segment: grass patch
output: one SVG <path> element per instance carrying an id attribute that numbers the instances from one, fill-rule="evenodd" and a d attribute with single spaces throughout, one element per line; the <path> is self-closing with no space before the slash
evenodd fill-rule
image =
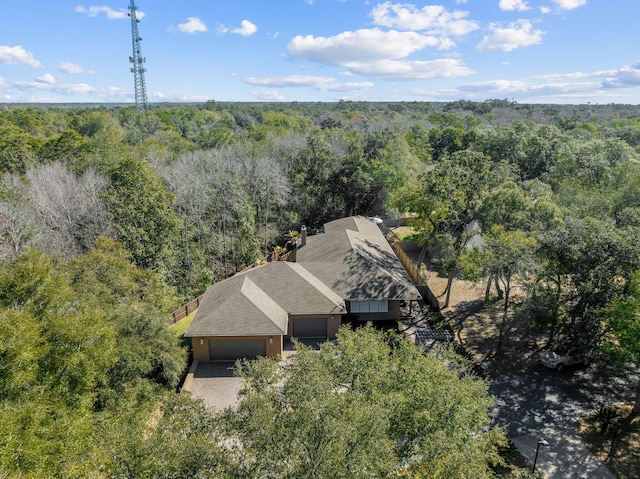
<path id="1" fill-rule="evenodd" d="M 180 342 L 181 346 L 185 347 L 190 348 L 191 344 L 190 338 L 185 338 L 184 334 L 190 325 L 192 320 L 195 315 L 195 310 L 194 312 L 169 327 L 169 330 L 173 332 Z"/>
<path id="2" fill-rule="evenodd" d="M 616 436 L 613 454 L 608 458 L 611 448 L 611 444 L 614 437 L 614 431 L 611 425 L 607 425 L 596 413 L 592 413 L 579 419 L 579 432 L 586 447 L 599 459 L 606 462 L 609 468 L 618 479 L 636 479 L 640 477 L 640 419 L 636 418 L 626 431 L 619 432 Z M 615 407 L 615 413 L 617 417 L 622 418 L 627 417 L 632 408 L 632 404 L 622 404 Z"/>
<path id="3" fill-rule="evenodd" d="M 405 230 L 407 231 L 402 231 L 396 233 L 400 241 L 418 241 L 421 239 L 422 235 L 412 230 Z"/>

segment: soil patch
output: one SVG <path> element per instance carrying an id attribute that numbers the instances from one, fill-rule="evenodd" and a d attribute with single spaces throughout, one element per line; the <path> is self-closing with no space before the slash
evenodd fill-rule
<path id="1" fill-rule="evenodd" d="M 540 348 L 538 338 L 534 337 L 530 331 L 514 320 L 510 311 L 505 317 L 501 301 L 493 298 L 485 302 L 485 293 L 486 285 L 457 279 L 453 283 L 449 300 L 449 306 L 441 310 L 441 314 L 453 330 L 457 341 L 471 359 L 478 364 L 485 362 L 489 365 L 488 375 L 501 375 L 525 370 L 537 361 L 537 354 Z M 427 254 L 422 262 L 426 268 L 428 276 L 428 286 L 443 306 L 446 299 L 447 278 L 439 274 L 433 266 Z M 420 259 L 421 246 L 415 241 L 402 241 L 402 247 L 406 254 L 418 265 Z M 399 227 L 392 230 L 400 237 L 409 237 L 413 230 L 409 227 Z M 499 330 L 503 320 L 505 321 L 502 341 L 499 340 Z M 514 298 L 517 302 L 517 294 Z"/>
<path id="2" fill-rule="evenodd" d="M 453 329 L 459 343 L 476 363 L 484 362 L 490 364 L 489 374 L 496 376 L 525 370 L 537 361 L 537 354 L 539 350 L 539 340 L 527 328 L 514 319 L 511 309 L 505 313 L 502 301 L 494 297 L 485 301 L 485 285 L 454 279 L 448 307 L 441 310 L 442 315 Z M 439 276 L 437 272 L 429 271 L 429 286 L 443 305 L 445 299 L 447 279 Z M 504 330 L 500 339 L 500 327 Z"/>

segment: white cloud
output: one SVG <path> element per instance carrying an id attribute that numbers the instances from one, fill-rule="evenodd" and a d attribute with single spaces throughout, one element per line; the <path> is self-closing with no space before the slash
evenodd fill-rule
<path id="1" fill-rule="evenodd" d="M 525 11 L 530 9 L 525 0 L 499 0 L 499 6 L 501 10 L 508 11 Z"/>
<path id="2" fill-rule="evenodd" d="M 593 92 L 601 88 L 600 82 L 574 82 L 541 83 L 529 81 L 494 80 L 485 82 L 473 83 L 459 87 L 459 90 L 466 93 L 480 93 L 486 96 L 497 97 L 524 97 L 558 95 L 570 95 L 578 93 Z"/>
<path id="3" fill-rule="evenodd" d="M 122 9 L 118 10 L 115 10 L 107 6 L 93 6 L 89 7 L 79 6 L 75 6 L 75 12 L 84 14 L 90 17 L 96 17 L 100 14 L 104 14 L 107 18 L 111 20 L 116 20 L 125 19 L 129 16 L 127 10 Z M 140 11 L 136 10 L 136 18 L 144 18 L 144 13 Z"/>
<path id="4" fill-rule="evenodd" d="M 240 27 L 233 29 L 227 26 L 223 25 L 218 25 L 216 30 L 218 34 L 224 34 L 229 33 L 238 34 L 244 36 L 248 36 L 252 35 L 258 31 L 257 26 L 251 22 L 247 20 L 243 20 Z"/>
<path id="5" fill-rule="evenodd" d="M 366 62 L 405 57 L 428 46 L 434 47 L 439 45 L 439 40 L 435 37 L 423 35 L 413 32 L 383 31 L 379 29 L 365 29 L 352 32 L 344 32 L 332 37 L 297 36 L 292 39 L 288 45 L 288 51 L 292 57 L 338 66 L 345 66 L 354 62 Z"/>
<path id="6" fill-rule="evenodd" d="M 133 101 L 133 91 L 123 89 L 119 87 L 97 87 L 84 83 L 62 84 L 49 82 L 36 80 L 38 81 L 21 81 L 13 83 L 13 87 L 17 90 L 29 93 L 34 92 L 38 92 L 39 97 L 28 101 L 54 102 L 67 100 L 53 97 L 42 97 L 41 94 L 58 95 L 72 98 L 72 101 L 80 101 L 81 98 L 86 98 L 86 101 L 97 102 L 129 102 Z"/>
<path id="7" fill-rule="evenodd" d="M 450 78 L 470 75 L 474 73 L 472 70 L 465 66 L 458 59 L 440 59 L 429 61 L 410 61 L 382 60 L 374 62 L 355 62 L 347 66 L 354 73 L 364 76 L 383 79 L 396 80 L 417 80 L 435 78 Z"/>
<path id="8" fill-rule="evenodd" d="M 244 79 L 248 84 L 274 87 L 312 87 L 317 88 L 323 85 L 335 82 L 335 79 L 330 77 L 323 77 L 307 75 L 291 75 L 293 76 L 281 77 L 272 77 L 268 78 L 248 77 Z"/>
<path id="9" fill-rule="evenodd" d="M 426 31 L 433 34 L 448 36 L 460 36 L 465 35 L 479 28 L 477 23 L 466 19 L 468 12 L 464 11 L 447 11 L 444 6 L 434 5 L 429 5 L 419 9 L 415 5 L 405 4 L 396 4 L 388 2 L 375 6 L 371 13 L 374 24 L 385 27 L 416 31 Z"/>
<path id="10" fill-rule="evenodd" d="M 640 86 L 640 62 L 630 66 L 625 66 L 614 72 L 610 73 L 603 83 L 604 88 L 623 88 L 633 86 Z"/>
<path id="11" fill-rule="evenodd" d="M 500 79 L 483 82 L 471 83 L 458 87 L 458 91 L 465 96 L 474 98 L 505 97 L 513 97 L 530 101 L 539 101 L 547 98 L 557 102 L 561 99 L 584 102 L 588 98 L 604 98 L 611 96 L 610 91 L 614 89 L 620 90 L 634 88 L 640 85 L 640 62 L 633 65 L 624 66 L 615 70 L 607 70 L 591 72 L 581 72 L 539 75 L 525 79 L 517 80 Z"/>
<path id="12" fill-rule="evenodd" d="M 238 34 L 244 36 L 250 36 L 257 32 L 257 26 L 251 22 L 247 20 L 242 20 L 240 27 L 235 29 L 231 30 L 232 33 Z"/>
<path id="13" fill-rule="evenodd" d="M 340 66 L 348 69 L 351 73 L 371 77 L 403 80 L 461 76 L 468 75 L 473 72 L 455 59 L 443 59 L 428 61 L 404 61 L 398 60 L 427 47 L 441 47 L 443 43 L 440 39 L 415 32 L 383 31 L 377 28 L 360 30 L 353 32 L 344 32 L 333 37 L 298 36 L 292 39 L 288 46 L 288 51 L 292 57 L 334 66 Z"/>
<path id="14" fill-rule="evenodd" d="M 177 94 L 165 95 L 164 93 L 157 91 L 153 91 L 148 93 L 148 97 L 149 101 L 166 102 L 204 102 L 211 98 L 210 97 L 199 95 L 181 94 Z"/>
<path id="15" fill-rule="evenodd" d="M 552 12 L 552 10 L 548 7 L 542 6 L 544 7 L 540 7 L 540 9 L 541 13 L 546 14 L 548 14 Z"/>
<path id="16" fill-rule="evenodd" d="M 267 101 L 283 101 L 285 98 L 281 93 L 276 90 L 267 90 L 269 91 L 256 92 L 252 92 L 251 95 L 256 98 L 260 100 Z"/>
<path id="17" fill-rule="evenodd" d="M 45 74 L 37 78 L 37 81 L 43 83 L 47 84 L 51 84 L 51 85 L 56 83 L 55 77 L 52 75 L 48 73 Z"/>
<path id="18" fill-rule="evenodd" d="M 187 22 L 178 24 L 177 29 L 184 33 L 193 34 L 209 31 L 205 23 L 197 17 L 187 17 Z"/>
<path id="19" fill-rule="evenodd" d="M 586 5 L 587 1 L 588 0 L 551 0 L 556 4 L 557 4 L 560 9 L 565 10 L 571 10 L 577 8 L 581 6 Z"/>
<path id="20" fill-rule="evenodd" d="M 491 24 L 490 27 L 492 33 L 484 37 L 481 43 L 476 47 L 479 51 L 494 50 L 502 50 L 507 52 L 522 47 L 542 43 L 542 37 L 545 32 L 538 30 L 533 30 L 533 26 L 529 20 L 519 20 L 504 28 L 497 24 Z"/>
<path id="21" fill-rule="evenodd" d="M 6 88 L 7 86 L 6 82 L 5 82 L 3 77 L 0 77 L 0 89 Z"/>
<path id="22" fill-rule="evenodd" d="M 97 89 L 94 87 L 84 83 L 72 84 L 56 84 L 40 81 L 20 81 L 14 83 L 14 86 L 21 90 L 46 90 L 58 93 L 68 94 L 83 93 L 94 93 Z"/>
<path id="23" fill-rule="evenodd" d="M 94 74 L 94 71 L 88 70 L 81 66 L 70 62 L 61 62 L 58 66 L 59 70 L 65 73 L 72 74 L 83 74 L 87 73 L 90 74 Z"/>
<path id="24" fill-rule="evenodd" d="M 39 61 L 34 58 L 32 53 L 27 51 L 21 46 L 12 46 L 14 47 L 0 45 L 0 63 L 5 64 L 22 64 L 36 68 L 40 68 L 43 66 Z"/>
<path id="25" fill-rule="evenodd" d="M 282 88 L 287 87 L 306 87 L 313 88 L 320 91 L 356 91 L 368 89 L 374 86 L 372 82 L 352 82 L 342 83 L 336 82 L 335 78 L 307 75 L 293 75 L 284 77 L 269 77 L 265 78 L 249 77 L 244 79 L 248 84 L 270 87 Z"/>
<path id="26" fill-rule="evenodd" d="M 375 85 L 371 82 L 348 82 L 346 83 L 336 83 L 331 85 L 330 84 L 326 91 L 341 92 L 360 91 L 370 89 Z"/>

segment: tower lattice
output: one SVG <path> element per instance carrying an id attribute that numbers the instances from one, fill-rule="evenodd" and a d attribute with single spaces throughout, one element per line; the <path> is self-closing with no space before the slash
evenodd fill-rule
<path id="1" fill-rule="evenodd" d="M 137 16 L 135 2 L 131 0 L 129 7 L 129 15 L 131 19 L 131 26 L 133 54 L 129 59 L 132 64 L 131 72 L 134 74 L 135 96 L 135 101 L 136 113 L 145 112 L 147 109 L 147 96 L 145 78 L 144 74 L 147 69 L 143 66 L 147 59 L 142 56 L 141 49 L 141 43 L 142 39 L 139 34 L 138 27 L 140 20 Z"/>

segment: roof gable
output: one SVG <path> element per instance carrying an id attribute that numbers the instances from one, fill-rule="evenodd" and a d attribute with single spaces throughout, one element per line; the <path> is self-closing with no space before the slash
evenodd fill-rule
<path id="1" fill-rule="evenodd" d="M 273 262 L 250 270 L 213 285 L 208 289 L 185 335 L 186 337 L 201 336 L 279 335 L 287 333 L 288 314 L 345 314 L 346 310 L 344 300 L 301 265 L 284 262 Z"/>

